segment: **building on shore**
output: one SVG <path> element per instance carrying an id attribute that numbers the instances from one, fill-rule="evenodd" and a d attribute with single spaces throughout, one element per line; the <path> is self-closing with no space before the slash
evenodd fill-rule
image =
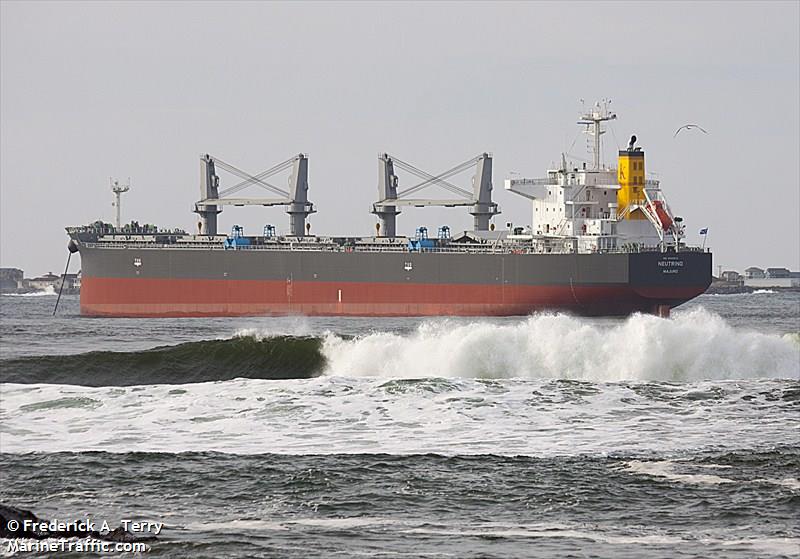
<path id="1" fill-rule="evenodd" d="M 62 274 L 59 280 L 55 286 L 56 291 L 57 290 L 61 289 L 62 281 L 64 284 L 64 292 L 71 293 L 78 292 L 80 289 L 81 280 L 81 276 L 80 272 L 72 274 Z"/>
<path id="2" fill-rule="evenodd" d="M 750 267 L 745 270 L 744 275 L 746 279 L 761 279 L 765 278 L 765 272 L 763 269 L 756 267 Z"/>
<path id="3" fill-rule="evenodd" d="M 15 268 L 0 268 L 0 291 L 5 292 L 13 292 L 22 288 L 24 274 L 23 270 Z"/>
<path id="4" fill-rule="evenodd" d="M 774 279 L 779 278 L 790 278 L 793 274 L 786 268 L 767 268 L 765 275 L 766 278 Z"/>
<path id="5" fill-rule="evenodd" d="M 800 272 L 793 272 L 785 268 L 772 267 L 764 270 L 757 268 L 747 268 L 744 283 L 745 287 L 757 289 L 774 288 L 795 289 L 800 288 Z M 747 273 L 751 271 L 755 273 Z"/>
<path id="6" fill-rule="evenodd" d="M 66 294 L 72 294 L 79 293 L 81 282 L 81 272 L 57 275 L 50 272 L 42 276 L 31 278 L 25 278 L 23 270 L 15 268 L 0 268 L 0 292 L 9 293 L 20 293 L 51 290 L 60 291 L 63 283 L 63 292 Z"/>
<path id="7" fill-rule="evenodd" d="M 796 291 L 800 290 L 800 272 L 792 271 L 784 267 L 771 267 L 764 269 L 752 266 L 745 269 L 743 275 L 734 270 L 720 271 L 719 277 L 714 279 L 707 293 L 725 294 L 730 293 L 747 293 L 759 290 L 779 290 Z"/>
<path id="8" fill-rule="evenodd" d="M 744 283 L 745 287 L 748 287 L 758 289 L 775 288 L 796 289 L 800 288 L 800 277 L 788 277 L 786 278 L 770 278 L 746 279 Z"/>
<path id="9" fill-rule="evenodd" d="M 39 290 L 56 289 L 59 285 L 61 279 L 60 276 L 55 275 L 51 272 L 49 272 L 45 275 L 33 278 L 26 278 L 23 282 L 23 287 L 33 290 Z"/>
<path id="10" fill-rule="evenodd" d="M 744 280 L 743 276 L 742 276 L 736 271 L 729 270 L 722 272 L 720 276 L 720 280 L 727 282 L 738 282 L 742 283 Z"/>

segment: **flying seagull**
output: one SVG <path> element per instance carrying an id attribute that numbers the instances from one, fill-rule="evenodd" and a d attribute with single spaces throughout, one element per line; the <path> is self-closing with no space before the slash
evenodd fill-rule
<path id="1" fill-rule="evenodd" d="M 707 135 L 708 131 L 696 124 L 687 124 L 678 128 L 675 133 L 673 137 L 676 137 L 680 131 L 685 129 L 687 130 L 698 129 Z"/>

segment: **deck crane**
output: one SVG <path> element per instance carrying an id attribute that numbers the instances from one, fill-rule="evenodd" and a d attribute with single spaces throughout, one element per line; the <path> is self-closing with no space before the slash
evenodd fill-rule
<path id="1" fill-rule="evenodd" d="M 432 206 L 448 207 L 467 206 L 471 207 L 469 214 L 474 215 L 474 230 L 479 231 L 488 231 L 491 217 L 500 213 L 498 205 L 492 201 L 492 156 L 484 152 L 437 175 L 433 175 L 395 157 L 385 153 L 379 156 L 379 179 L 378 188 L 380 200 L 373 204 L 372 213 L 378 216 L 379 222 L 377 227 L 379 236 L 390 237 L 396 236 L 396 217 L 400 212 L 396 207 L 401 206 L 425 207 Z M 441 187 L 460 197 L 456 199 L 407 198 L 409 196 L 433 185 Z M 451 183 L 447 179 L 474 167 L 476 168 L 471 192 Z M 413 186 L 398 192 L 398 178 L 395 173 L 395 167 L 410 173 L 424 180 Z"/>
<path id="2" fill-rule="evenodd" d="M 220 206 L 231 205 L 235 206 L 256 205 L 266 206 L 285 205 L 290 218 L 290 235 L 301 237 L 307 234 L 305 221 L 308 215 L 315 212 L 312 203 L 308 201 L 308 157 L 301 153 L 255 175 L 251 175 L 216 157 L 206 154 L 201 156 L 201 178 L 200 187 L 202 199 L 195 203 L 194 211 L 200 215 L 200 235 L 217 235 L 217 216 L 221 211 Z M 229 197 L 252 185 L 258 186 L 278 196 L 270 198 Z M 242 179 L 239 183 L 220 191 L 219 186 L 219 177 L 216 172 L 218 168 Z M 288 191 L 269 183 L 266 179 L 291 168 Z"/>

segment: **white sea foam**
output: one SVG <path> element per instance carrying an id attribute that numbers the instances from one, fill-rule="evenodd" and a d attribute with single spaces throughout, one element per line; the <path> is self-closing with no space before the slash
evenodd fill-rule
<path id="1" fill-rule="evenodd" d="M 737 480 L 714 475 L 680 472 L 678 470 L 689 467 L 693 469 L 700 468 L 706 470 L 712 469 L 717 470 L 723 470 L 732 469 L 731 466 L 715 464 L 699 465 L 666 460 L 656 461 L 645 461 L 633 460 L 623 463 L 622 466 L 631 473 L 665 479 L 665 481 L 695 485 L 714 485 L 732 483 L 755 483 L 777 485 L 795 491 L 800 491 L 800 480 L 794 478 L 772 479 L 763 478 L 750 480 Z"/>
<path id="2" fill-rule="evenodd" d="M 728 483 L 738 483 L 735 480 L 714 475 L 677 473 L 676 470 L 677 463 L 670 461 L 628 461 L 623 466 L 632 473 L 660 478 L 673 482 L 701 485 L 714 485 Z"/>
<path id="3" fill-rule="evenodd" d="M 269 331 L 254 327 L 240 328 L 234 333 L 234 337 L 251 337 L 260 340 L 266 339 L 278 336 L 308 336 L 313 335 L 312 323 L 308 317 L 300 316 L 272 317 Z M 221 339 L 226 338 L 221 335 Z"/>
<path id="4" fill-rule="evenodd" d="M 799 331 L 794 333 L 788 333 L 783 335 L 782 338 L 787 341 L 794 344 L 799 347 L 800 347 L 800 335 Z"/>
<path id="5" fill-rule="evenodd" d="M 555 378 L 600 381 L 641 380 L 692 381 L 702 379 L 772 378 L 800 378 L 800 347 L 789 338 L 734 329 L 719 316 L 698 308 L 666 320 L 647 315 L 635 315 L 622 322 L 610 324 L 596 323 L 561 314 L 541 314 L 511 325 L 482 322 L 467 323 L 444 320 L 423 322 L 412 335 L 404 336 L 384 331 L 346 340 L 332 334 L 326 336 L 323 351 L 328 362 L 326 374 L 344 376 L 372 376 L 398 378 L 441 377 L 495 378 Z"/>
<path id="6" fill-rule="evenodd" d="M 11 453 L 68 451 L 153 452 L 216 451 L 244 454 L 267 453 L 311 454 L 364 453 L 469 455 L 480 454 L 547 456 L 602 455 L 617 453 L 641 456 L 711 450 L 800 445 L 797 410 L 780 396 L 789 384 L 784 380 L 710 381 L 684 384 L 595 384 L 533 379 L 498 380 L 433 378 L 412 381 L 329 376 L 304 380 L 258 380 L 246 379 L 192 384 L 92 388 L 79 386 L 3 384 L 2 451 Z M 707 482 L 728 472 L 721 470 L 705 477 L 681 478 L 684 482 Z M 649 470 L 649 474 L 681 475 L 685 471 Z M 664 467 L 643 461 L 639 469 Z M 705 475 L 713 472 L 696 470 L 687 473 Z"/>
<path id="7" fill-rule="evenodd" d="M 793 491 L 800 491 L 800 479 L 794 478 L 784 478 L 780 479 L 758 479 L 753 481 L 767 483 L 784 487 Z"/>
<path id="8" fill-rule="evenodd" d="M 2 295 L 12 297 L 31 297 L 52 296 L 57 295 L 57 293 L 53 286 L 48 285 L 44 290 L 26 293 L 8 293 Z"/>
<path id="9" fill-rule="evenodd" d="M 735 330 L 714 314 L 699 310 L 679 314 L 671 321 L 643 315 L 616 322 L 591 321 L 562 315 L 539 315 L 517 321 L 426 321 L 409 334 L 375 333 L 349 339 L 329 334 L 322 345 L 329 366 L 324 377 L 301 380 L 236 380 L 190 384 L 95 388 L 61 385 L 3 384 L 2 450 L 6 452 L 105 450 L 115 452 L 150 451 L 180 452 L 212 450 L 239 453 L 410 453 L 531 455 L 536 456 L 619 453 L 662 453 L 768 445 L 800 444 L 797 415 L 791 401 L 782 398 L 788 382 L 768 377 L 799 378 L 800 346 L 795 338 Z M 249 330 L 238 335 L 261 336 Z"/>
<path id="10" fill-rule="evenodd" d="M 749 548 L 759 552 L 766 553 L 776 557 L 797 557 L 800 552 L 800 538 L 794 537 L 775 537 L 771 538 L 763 538 L 731 539 L 721 541 L 720 544 L 725 546 Z M 705 544 L 719 542 L 706 538 L 699 540 Z"/>
<path id="11" fill-rule="evenodd" d="M 707 293 L 702 296 L 704 297 L 748 297 L 753 295 L 776 294 L 781 292 L 769 289 L 758 289 L 750 292 L 746 291 L 742 292 L 722 293 Z"/>

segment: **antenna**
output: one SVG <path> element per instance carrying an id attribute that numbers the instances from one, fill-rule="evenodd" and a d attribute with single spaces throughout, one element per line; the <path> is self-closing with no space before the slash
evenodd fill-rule
<path id="1" fill-rule="evenodd" d="M 121 185 L 117 179 L 110 178 L 111 188 L 115 196 L 115 201 L 111 205 L 116 207 L 116 221 L 115 225 L 117 230 L 121 229 L 121 194 L 130 191 L 130 176 L 128 179 L 128 183 Z"/>
<path id="2" fill-rule="evenodd" d="M 605 99 L 600 102 L 596 102 L 590 110 L 584 111 L 579 120 L 578 124 L 586 125 L 586 132 L 592 137 L 593 143 L 593 166 L 594 170 L 600 170 L 601 148 L 601 135 L 605 133 L 601 125 L 602 122 L 608 121 L 616 119 L 616 114 L 609 111 L 611 99 Z"/>

